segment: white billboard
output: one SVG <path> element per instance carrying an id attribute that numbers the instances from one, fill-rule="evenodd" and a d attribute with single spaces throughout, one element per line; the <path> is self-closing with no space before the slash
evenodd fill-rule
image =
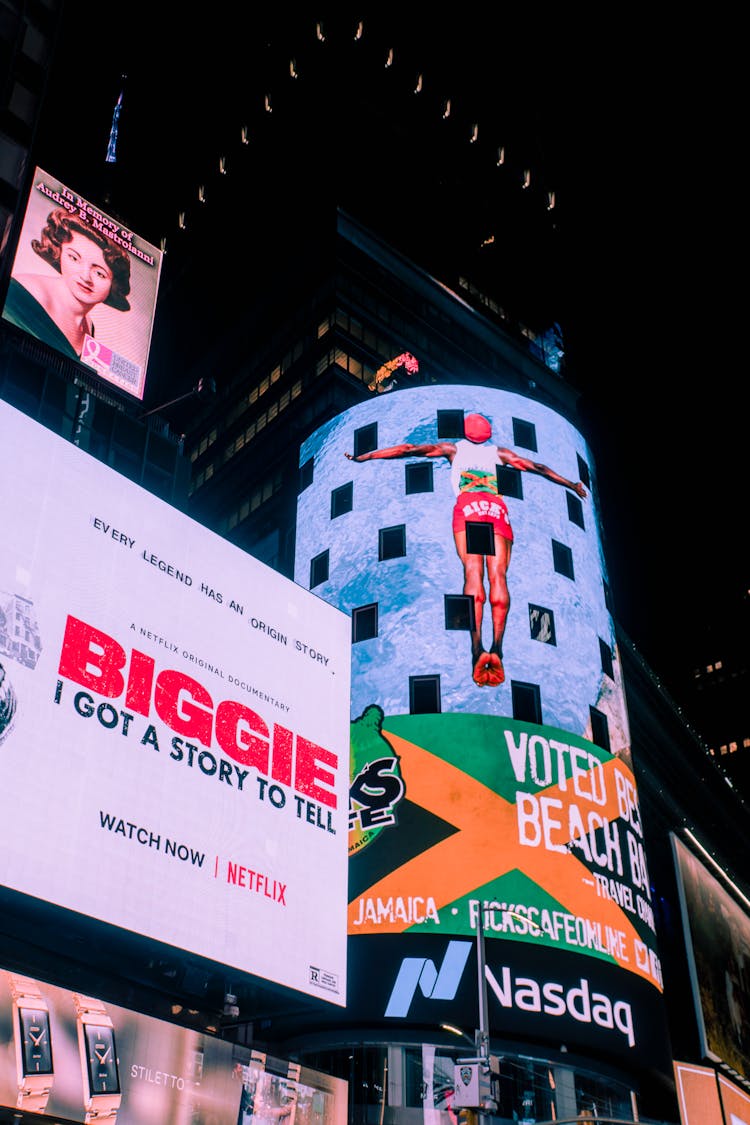
<path id="1" fill-rule="evenodd" d="M 0 884 L 342 1006 L 346 996 L 347 829 L 349 765 L 350 622 L 346 615 L 254 559 L 12 408 L 0 402 L 0 470 L 6 483 L 0 555 Z"/>

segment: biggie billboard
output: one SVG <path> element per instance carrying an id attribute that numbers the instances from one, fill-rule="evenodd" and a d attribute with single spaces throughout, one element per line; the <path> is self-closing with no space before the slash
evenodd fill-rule
<path id="1" fill-rule="evenodd" d="M 162 259 L 160 251 L 54 177 L 36 167 L 2 313 L 3 317 L 71 359 L 79 360 L 102 379 L 141 400 L 143 396 Z"/>
<path id="2" fill-rule="evenodd" d="M 367 1020 L 476 1023 L 474 951 L 478 925 L 484 932 L 490 1022 L 499 1031 L 621 1052 L 630 1060 L 650 1063 L 667 1041 L 649 876 L 618 652 L 608 599 L 594 475 L 585 441 L 570 423 L 547 406 L 514 393 L 464 385 L 409 389 L 356 406 L 323 426 L 302 446 L 295 577 L 352 617 L 351 779 L 349 809 L 350 1007 Z"/>
<path id="3" fill-rule="evenodd" d="M 0 401 L 0 473 L 6 482 L 0 562 L 0 885 L 336 1004 L 345 1003 L 350 640 L 348 619 L 335 609 Z M 29 847 L 35 825 L 44 847 Z"/>

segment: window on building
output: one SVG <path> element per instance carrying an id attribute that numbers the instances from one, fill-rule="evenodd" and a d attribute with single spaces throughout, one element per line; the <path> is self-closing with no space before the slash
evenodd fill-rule
<path id="1" fill-rule="evenodd" d="M 492 524 L 467 520 L 465 524 L 466 536 L 466 549 L 468 554 L 495 555 L 494 529 Z"/>
<path id="2" fill-rule="evenodd" d="M 606 580 L 603 580 L 603 589 L 605 606 L 609 613 L 613 614 L 614 610 L 613 605 L 613 601 L 610 587 Z"/>
<path id="3" fill-rule="evenodd" d="M 405 468 L 405 491 L 407 495 L 412 494 L 433 492 L 433 465 L 429 463 L 406 463 Z"/>
<path id="4" fill-rule="evenodd" d="M 311 457 L 300 466 L 299 473 L 299 492 L 301 493 L 313 483 L 314 465 L 314 458 Z"/>
<path id="5" fill-rule="evenodd" d="M 110 463 L 115 470 L 139 483 L 145 447 L 147 430 L 124 414 L 116 416 L 114 428 L 110 459 Z"/>
<path id="6" fill-rule="evenodd" d="M 345 485 L 339 487 L 331 491 L 331 520 L 351 511 L 353 507 L 353 482 L 350 482 Z"/>
<path id="7" fill-rule="evenodd" d="M 244 520 L 253 512 L 273 496 L 280 491 L 284 484 L 283 472 L 279 470 L 271 476 L 257 484 L 250 495 L 242 499 L 237 507 L 219 522 L 221 530 L 231 530 Z"/>
<path id="8" fill-rule="evenodd" d="M 359 428 L 354 433 L 354 456 L 358 456 L 362 454 L 371 452 L 377 448 L 377 423 L 372 423 Z"/>
<path id="9" fill-rule="evenodd" d="M 444 604 L 445 629 L 471 631 L 475 629 L 475 609 L 473 595 L 444 595 Z"/>
<path id="10" fill-rule="evenodd" d="M 531 639 L 556 646 L 555 624 L 553 611 L 544 607 L 528 604 L 530 633 Z"/>
<path id="11" fill-rule="evenodd" d="M 190 458 L 192 462 L 199 456 L 205 452 L 208 447 L 216 441 L 219 432 L 214 428 L 202 438 L 198 446 L 191 451 Z"/>
<path id="12" fill-rule="evenodd" d="M 409 676 L 409 700 L 410 714 L 429 714 L 440 713 L 441 709 L 440 686 L 440 675 Z"/>
<path id="13" fill-rule="evenodd" d="M 464 414 L 463 410 L 437 410 L 437 435 L 439 440 L 459 440 L 465 438 L 464 427 Z"/>
<path id="14" fill-rule="evenodd" d="M 405 524 L 379 529 L 379 561 L 406 556 Z"/>
<path id="15" fill-rule="evenodd" d="M 553 539 L 552 542 L 553 564 L 555 571 L 574 581 L 574 573 L 572 552 L 569 547 Z"/>
<path id="16" fill-rule="evenodd" d="M 312 589 L 328 579 L 329 575 L 329 550 L 327 549 L 311 559 L 310 568 L 310 589 Z"/>
<path id="17" fill-rule="evenodd" d="M 609 726 L 607 717 L 603 712 L 592 706 L 589 707 L 591 722 L 593 743 L 609 752 L 610 748 Z"/>
<path id="18" fill-rule="evenodd" d="M 513 434 L 513 440 L 515 445 L 534 452 L 538 450 L 536 435 L 536 429 L 534 424 L 521 419 L 512 418 Z"/>
<path id="19" fill-rule="evenodd" d="M 601 666 L 604 673 L 614 680 L 613 654 L 612 650 L 608 644 L 599 637 L 599 643 L 601 662 Z"/>
<path id="20" fill-rule="evenodd" d="M 355 643 L 378 637 L 378 603 L 373 603 L 368 605 L 355 608 L 352 612 L 352 641 Z"/>
<path id="21" fill-rule="evenodd" d="M 522 475 L 521 471 L 508 466 L 498 465 L 497 472 L 498 490 L 502 496 L 523 499 Z"/>
<path id="22" fill-rule="evenodd" d="M 515 681 L 511 681 L 511 691 L 512 713 L 514 719 L 538 724 L 542 724 L 541 699 L 540 689 L 537 684 Z"/>
<path id="23" fill-rule="evenodd" d="M 584 514 L 582 501 L 577 495 L 566 490 L 566 496 L 568 515 L 570 521 L 585 530 Z"/>
<path id="24" fill-rule="evenodd" d="M 579 454 L 576 454 L 577 458 L 578 470 L 579 478 L 584 485 L 588 488 L 590 488 L 590 475 L 589 468 L 586 462 L 581 458 Z"/>

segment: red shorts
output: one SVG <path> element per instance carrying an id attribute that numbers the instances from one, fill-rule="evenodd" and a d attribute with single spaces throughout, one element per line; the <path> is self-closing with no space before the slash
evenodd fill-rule
<path id="1" fill-rule="evenodd" d="M 452 522 L 453 532 L 465 530 L 466 522 L 491 523 L 495 533 L 512 542 L 513 534 L 505 502 L 500 495 L 479 491 L 460 493 L 454 506 Z"/>

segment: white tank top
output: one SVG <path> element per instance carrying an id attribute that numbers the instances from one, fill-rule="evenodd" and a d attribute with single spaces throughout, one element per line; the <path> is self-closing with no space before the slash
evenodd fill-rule
<path id="1" fill-rule="evenodd" d="M 476 444 L 464 439 L 455 442 L 456 452 L 451 465 L 451 483 L 456 496 L 465 491 L 481 491 L 498 494 L 497 473 L 498 459 L 496 445 L 492 443 Z"/>

